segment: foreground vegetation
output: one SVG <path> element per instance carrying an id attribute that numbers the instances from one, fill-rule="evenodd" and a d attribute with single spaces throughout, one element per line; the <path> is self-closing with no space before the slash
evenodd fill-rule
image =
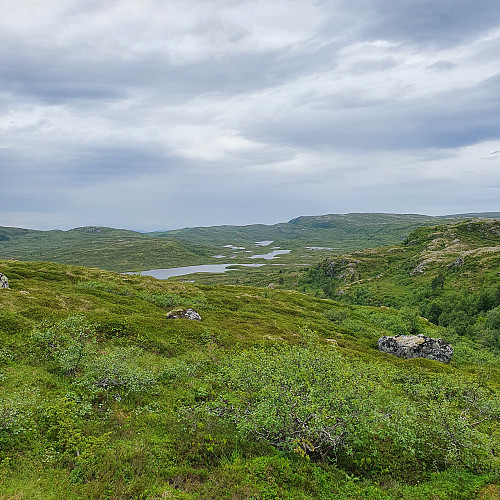
<path id="1" fill-rule="evenodd" d="M 0 290 L 0 498 L 58 498 L 303 499 L 497 499 L 499 463 L 499 357 L 480 342 L 428 322 L 411 310 L 347 304 L 294 292 L 238 286 L 210 286 L 172 282 L 44 262 L 0 261 L 0 271 L 9 277 L 11 288 Z M 376 342 L 381 335 L 416 332 L 453 341 L 456 355 L 449 365 L 422 359 L 403 360 L 377 351 Z M 195 307 L 203 321 L 167 319 L 166 312 L 175 307 Z"/>

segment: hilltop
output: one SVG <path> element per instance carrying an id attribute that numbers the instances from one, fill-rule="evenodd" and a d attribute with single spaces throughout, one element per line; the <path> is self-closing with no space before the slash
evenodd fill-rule
<path id="1" fill-rule="evenodd" d="M 420 226 L 456 222 L 470 217 L 470 215 L 460 214 L 435 217 L 415 214 L 355 213 L 347 214 L 331 214 L 315 216 L 301 216 L 284 223 L 269 225 L 260 224 L 241 226 L 219 226 L 187 228 L 163 232 L 149 233 L 156 236 L 171 238 L 177 238 L 200 243 L 223 243 L 232 242 L 239 244 L 262 240 L 273 240 L 279 244 L 284 243 L 303 246 L 308 245 L 326 246 L 333 245 L 338 249 L 346 250 L 377 246 L 388 243 L 394 243 L 400 241 L 412 230 Z M 489 217 L 493 214 L 475 214 L 480 217 Z M 500 217 L 500 212 L 495 215 Z"/>
<path id="2" fill-rule="evenodd" d="M 211 257 L 217 250 L 209 245 L 203 245 L 171 239 L 151 238 L 144 234 L 133 231 L 96 226 L 88 226 L 65 231 L 60 230 L 42 231 L 16 228 L 0 227 L 0 257 L 5 259 L 36 260 L 94 267 L 121 272 L 162 267 L 170 267 L 201 264 Z"/>

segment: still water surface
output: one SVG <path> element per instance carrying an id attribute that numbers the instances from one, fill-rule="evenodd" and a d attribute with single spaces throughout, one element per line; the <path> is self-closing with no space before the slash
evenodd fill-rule
<path id="1" fill-rule="evenodd" d="M 274 251 L 265 254 L 259 255 L 254 255 L 250 256 L 251 259 L 255 259 L 260 258 L 268 260 L 274 259 L 277 255 L 282 255 L 287 254 L 291 252 L 291 250 L 272 250 Z"/>
<path id="2" fill-rule="evenodd" d="M 255 267 L 260 267 L 265 264 L 208 264 L 206 265 L 201 265 L 162 269 L 154 269 L 140 272 L 139 274 L 154 277 L 158 279 L 167 279 L 176 276 L 181 276 L 199 272 L 210 273 L 222 273 L 235 269 L 228 269 L 228 267 L 238 266 Z M 137 274 L 135 273 L 124 273 L 127 274 Z"/>

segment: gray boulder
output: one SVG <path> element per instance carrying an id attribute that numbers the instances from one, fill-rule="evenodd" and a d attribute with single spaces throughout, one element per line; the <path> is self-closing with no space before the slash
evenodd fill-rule
<path id="1" fill-rule="evenodd" d="M 198 312 L 191 308 L 184 309 L 180 308 L 178 309 L 174 309 L 167 313 L 167 318 L 172 319 L 177 319 L 184 318 L 192 320 L 196 320 L 201 321 L 201 317 Z"/>
<path id="2" fill-rule="evenodd" d="M 453 262 L 448 265 L 448 268 L 458 267 L 462 267 L 464 263 L 464 261 L 463 257 L 460 256 Z"/>
<path id="3" fill-rule="evenodd" d="M 0 288 L 9 288 L 9 284 L 8 281 L 7 276 L 6 276 L 2 273 L 0 273 Z"/>
<path id="4" fill-rule="evenodd" d="M 451 345 L 439 338 L 437 339 L 427 337 L 423 335 L 410 336 L 404 335 L 388 336 L 381 337 L 378 341 L 378 347 L 380 351 L 395 355 L 402 358 L 425 358 L 447 363 L 451 361 L 453 354 L 453 348 Z"/>

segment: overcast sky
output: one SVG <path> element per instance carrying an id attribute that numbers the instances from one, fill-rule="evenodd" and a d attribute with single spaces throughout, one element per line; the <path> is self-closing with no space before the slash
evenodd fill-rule
<path id="1" fill-rule="evenodd" d="M 0 225 L 45 229 L 98 225 L 144 230 L 169 229 L 189 226 L 281 222 L 300 215 L 357 212 L 381 212 L 441 214 L 500 210 L 500 2 L 496 0 L 111 0 L 0 0 Z"/>

